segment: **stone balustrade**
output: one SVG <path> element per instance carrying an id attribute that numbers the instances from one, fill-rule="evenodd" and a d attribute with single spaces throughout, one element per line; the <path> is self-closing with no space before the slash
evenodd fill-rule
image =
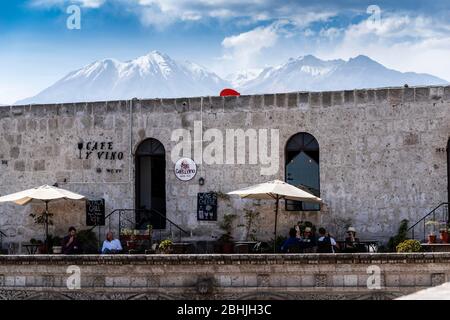
<path id="1" fill-rule="evenodd" d="M 450 280 L 450 253 L 414 253 L 406 254 L 384 253 L 372 253 L 370 254 L 257 254 L 207 255 L 81 255 L 74 256 L 58 255 L 10 255 L 0 256 L 0 299 L 301 299 L 390 299 L 415 292 L 421 289 L 441 284 Z"/>

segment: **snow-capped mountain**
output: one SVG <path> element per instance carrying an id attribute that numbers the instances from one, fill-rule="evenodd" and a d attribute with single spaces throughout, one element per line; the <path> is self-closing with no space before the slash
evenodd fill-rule
<path id="1" fill-rule="evenodd" d="M 70 73 L 56 83 L 35 96 L 18 102 L 15 104 L 48 103 L 113 100 L 139 98 L 168 98 L 216 95 L 225 87 L 232 87 L 245 94 L 303 91 L 341 90 L 346 89 L 369 88 L 410 85 L 438 85 L 447 84 L 449 82 L 431 75 L 408 72 L 404 73 L 387 68 L 366 56 L 358 56 L 347 61 L 341 59 L 325 61 L 309 55 L 289 60 L 280 66 L 246 70 L 227 76 L 225 80 L 205 68 L 191 62 L 177 62 L 165 54 L 153 50 L 149 54 L 124 63 L 114 59 L 107 59 L 95 62 Z"/>
<path id="2" fill-rule="evenodd" d="M 17 104 L 71 102 L 108 100 L 129 99 L 134 97 L 145 98 L 187 97 L 192 96 L 216 95 L 229 84 L 213 73 L 198 65 L 191 62 L 177 62 L 165 54 L 153 51 L 146 55 L 124 63 L 114 59 L 106 59 L 95 62 L 70 73 L 53 85 L 33 97 L 17 102 Z"/>
<path id="3" fill-rule="evenodd" d="M 253 80 L 259 76 L 264 69 L 246 69 L 248 70 L 238 71 L 240 72 L 230 74 L 225 77 L 226 80 L 229 81 L 234 88 L 240 88 L 245 86 L 248 82 Z"/>
<path id="4" fill-rule="evenodd" d="M 426 74 L 421 74 L 410 72 L 404 73 L 387 68 L 366 56 L 360 55 L 347 61 L 341 60 L 333 60 L 327 61 L 321 60 L 311 55 L 295 59 L 291 59 L 285 64 L 275 67 L 270 67 L 265 69 L 255 78 L 245 83 L 240 89 L 242 93 L 267 93 L 297 91 L 314 91 L 371 88 L 408 85 L 412 86 L 417 85 L 432 85 L 447 84 L 448 82 L 442 79 Z"/>

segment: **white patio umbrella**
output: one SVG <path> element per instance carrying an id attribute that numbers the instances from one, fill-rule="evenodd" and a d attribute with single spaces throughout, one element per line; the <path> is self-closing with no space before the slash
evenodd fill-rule
<path id="1" fill-rule="evenodd" d="M 273 199 L 276 201 L 274 234 L 274 252 L 277 234 L 277 219 L 279 208 L 279 201 L 280 199 L 301 201 L 313 203 L 322 203 L 321 199 L 301 189 L 280 180 L 275 180 L 267 182 L 248 187 L 227 193 L 230 195 L 238 195 L 242 198 L 263 199 Z"/>
<path id="2" fill-rule="evenodd" d="M 7 202 L 12 202 L 19 205 L 25 205 L 34 200 L 40 200 L 44 202 L 46 206 L 44 214 L 45 218 L 45 241 L 47 241 L 48 233 L 48 214 L 49 216 L 48 206 L 49 202 L 53 200 L 63 199 L 80 200 L 85 198 L 84 196 L 59 188 L 52 186 L 44 185 L 39 187 L 22 191 L 1 197 L 0 198 L 0 203 Z"/>

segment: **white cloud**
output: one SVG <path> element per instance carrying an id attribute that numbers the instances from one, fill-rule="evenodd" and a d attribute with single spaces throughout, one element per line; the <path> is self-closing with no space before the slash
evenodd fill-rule
<path id="1" fill-rule="evenodd" d="M 42 6 L 47 7 L 52 6 L 65 5 L 77 3 L 86 8 L 97 8 L 110 3 L 118 4 L 137 15 L 142 23 L 147 26 L 153 26 L 159 28 L 164 27 L 179 21 L 198 21 L 204 19 L 214 19 L 228 21 L 234 18 L 233 23 L 238 25 L 253 24 L 260 22 L 272 22 L 276 20 L 288 19 L 299 27 L 308 25 L 312 22 L 317 21 L 324 21 L 336 14 L 321 8 L 313 8 L 290 1 L 286 2 L 282 2 L 274 0 L 107 0 L 30 0 L 34 6 Z"/>
<path id="2" fill-rule="evenodd" d="M 105 1 L 106 0 L 80 0 L 76 2 L 80 2 L 83 7 L 93 8 L 97 8 L 101 6 L 102 6 Z"/>
<path id="3" fill-rule="evenodd" d="M 135 11 L 148 26 L 152 20 L 159 21 L 166 19 L 165 25 L 171 24 L 178 21 L 196 21 L 209 18 L 216 19 L 228 19 L 240 17 L 256 17 L 263 18 L 266 16 L 261 14 L 261 10 L 266 6 L 270 4 L 271 0 L 231 0 L 227 1 L 219 0 L 137 0 L 133 1 L 127 0 L 118 0 L 123 3 L 130 4 L 138 4 Z M 151 23 L 151 25 L 156 26 L 156 23 Z"/>
<path id="4" fill-rule="evenodd" d="M 323 37 L 327 38 L 331 40 L 338 38 L 342 33 L 343 29 L 342 31 L 341 29 L 332 27 L 333 28 L 322 28 L 319 33 L 320 36 Z"/>
<path id="5" fill-rule="evenodd" d="M 314 12 L 297 8 L 282 6 L 273 10 L 272 17 L 280 17 L 267 26 L 259 26 L 247 31 L 238 34 L 225 37 L 222 42 L 222 46 L 224 49 L 224 54 L 221 59 L 222 65 L 211 66 L 217 73 L 223 75 L 227 73 L 245 70 L 251 68 L 260 68 L 269 64 L 284 62 L 285 54 L 293 51 L 295 56 L 302 54 L 295 49 L 299 47 L 298 41 L 300 37 L 311 37 L 317 34 L 309 28 L 313 23 L 326 21 L 338 13 L 326 12 Z M 336 28 L 330 28 L 326 31 L 323 31 L 323 36 L 335 37 L 342 31 Z M 269 48 L 272 52 L 268 54 Z"/>
<path id="6" fill-rule="evenodd" d="M 41 6 L 46 7 L 64 5 L 77 4 L 83 7 L 88 8 L 98 8 L 102 6 L 106 1 L 107 0 L 74 0 L 70 1 L 64 0 L 33 0 L 32 3 L 33 6 Z"/>
<path id="7" fill-rule="evenodd" d="M 377 27 L 372 26 L 365 21 L 348 26 L 341 39 L 335 43 L 320 48 L 320 54 L 325 58 L 347 58 L 362 54 L 366 55 L 389 67 L 405 72 L 409 71 L 429 73 L 450 81 L 450 62 L 448 58 L 450 50 L 450 23 L 439 21 L 431 17 L 395 14 L 382 16 L 381 24 Z"/>
<path id="8" fill-rule="evenodd" d="M 225 53 L 221 60 L 227 60 L 231 62 L 233 68 L 239 70 L 255 67 L 258 65 L 258 57 L 261 56 L 263 50 L 269 48 L 274 47 L 280 37 L 288 35 L 288 33 L 282 28 L 289 23 L 286 21 L 279 21 L 269 25 L 269 26 L 255 28 L 249 31 L 227 37 L 222 41 L 222 45 L 225 51 Z"/>
<path id="9" fill-rule="evenodd" d="M 142 24 L 161 30 L 168 26 L 181 21 L 193 23 L 209 19 L 232 24 L 234 29 L 247 31 L 226 36 L 222 42 L 223 51 L 220 61 L 214 67 L 219 74 L 221 69 L 227 72 L 229 68 L 239 69 L 260 67 L 265 64 L 272 64 L 276 59 L 289 54 L 295 56 L 310 53 L 326 58 L 347 58 L 362 54 L 367 55 L 390 67 L 404 71 L 415 71 L 433 73 L 450 81 L 450 60 L 448 56 L 450 49 L 450 24 L 447 19 L 438 20 L 439 13 L 430 11 L 420 14 L 410 11 L 406 13 L 398 11 L 394 13 L 382 8 L 380 24 L 372 25 L 369 20 L 346 25 L 328 23 L 331 18 L 336 17 L 338 22 L 344 21 L 348 18 L 366 12 L 364 6 L 359 9 L 354 5 L 329 5 L 332 1 L 306 6 L 306 1 L 244 0 L 75 0 L 30 0 L 37 5 L 60 5 L 74 2 L 88 8 L 97 8 L 110 2 L 120 4 L 119 8 L 124 8 L 138 17 Z"/>

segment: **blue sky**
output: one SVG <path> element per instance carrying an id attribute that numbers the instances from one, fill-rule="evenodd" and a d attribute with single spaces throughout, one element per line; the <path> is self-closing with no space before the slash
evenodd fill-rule
<path id="1" fill-rule="evenodd" d="M 152 50 L 159 50 L 178 60 L 189 60 L 205 66 L 222 76 L 242 70 L 280 64 L 291 57 L 312 54 L 324 59 L 339 58 L 347 59 L 360 54 L 365 54 L 389 67 L 402 71 L 428 72 L 450 81 L 450 2 L 441 0 L 429 1 L 380 1 L 326 0 L 320 1 L 224 0 L 31 0 L 17 1 L 0 1 L 0 103 L 10 103 L 34 95 L 71 71 L 99 59 L 108 58 L 127 60 L 143 55 Z M 78 5 L 81 11 L 81 30 L 68 30 L 66 22 L 69 16 L 66 11 L 70 5 Z"/>

